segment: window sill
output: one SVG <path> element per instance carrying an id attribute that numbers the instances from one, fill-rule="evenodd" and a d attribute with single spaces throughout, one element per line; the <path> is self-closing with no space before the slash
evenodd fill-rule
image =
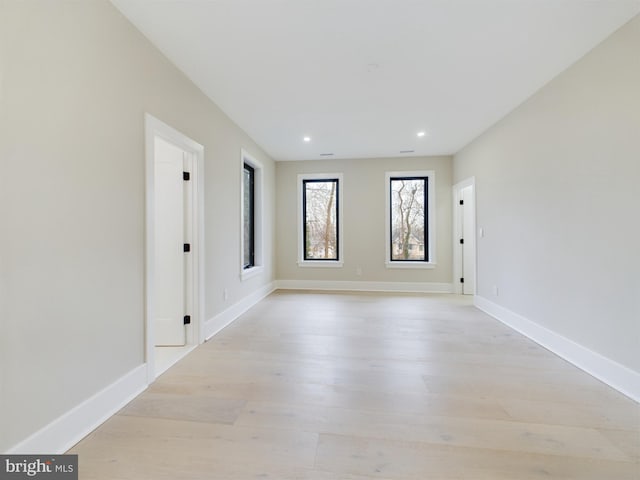
<path id="1" fill-rule="evenodd" d="M 262 266 L 255 266 L 248 269 L 244 269 L 242 270 L 240 275 L 241 281 L 254 277 L 260 274 L 264 271 L 264 267 Z"/>
<path id="2" fill-rule="evenodd" d="M 343 261 L 318 261 L 309 260 L 305 261 L 298 261 L 298 267 L 311 267 L 316 268 L 314 267 L 325 268 L 339 268 L 343 267 Z"/>
<path id="3" fill-rule="evenodd" d="M 386 261 L 386 268 L 390 268 L 405 269 L 432 269 L 436 268 L 437 264 L 436 262 L 407 261 L 396 261 L 392 262 L 390 261 Z"/>

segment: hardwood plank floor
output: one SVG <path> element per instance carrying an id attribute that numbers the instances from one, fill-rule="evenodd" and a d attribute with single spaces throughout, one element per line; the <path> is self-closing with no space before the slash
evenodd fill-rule
<path id="1" fill-rule="evenodd" d="M 80 479 L 307 479 L 311 480 L 432 479 L 640 479 L 640 406 L 473 307 L 469 297 L 442 295 L 297 292 L 278 291 L 261 302 L 207 343 L 198 348 L 160 377 L 151 387 L 71 450 L 79 455 Z"/>

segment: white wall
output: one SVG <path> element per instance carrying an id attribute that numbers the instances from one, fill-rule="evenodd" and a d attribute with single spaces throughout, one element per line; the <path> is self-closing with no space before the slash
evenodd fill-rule
<path id="1" fill-rule="evenodd" d="M 452 279 L 451 225 L 451 157 L 421 157 L 277 162 L 277 279 L 289 281 L 316 281 L 442 283 L 450 284 Z M 403 171 L 434 170 L 436 177 L 436 268 L 427 270 L 391 269 L 385 267 L 385 204 L 386 198 L 385 171 Z M 343 173 L 343 196 L 342 201 L 344 212 L 344 266 L 340 268 L 319 268 L 299 267 L 297 263 L 298 247 L 297 176 L 304 173 Z M 357 266 L 362 269 L 362 275 L 356 275 Z"/>
<path id="2" fill-rule="evenodd" d="M 483 297 L 630 369 L 640 373 L 640 212 L 639 180 L 640 175 L 640 17 L 636 17 L 454 157 L 454 183 L 475 175 L 477 190 L 477 226 L 484 228 L 485 237 L 478 240 L 478 294 Z M 499 296 L 493 294 L 493 285 L 499 288 Z"/>
<path id="3" fill-rule="evenodd" d="M 0 210 L 0 328 L 0 452 L 7 449 L 144 362 L 144 115 L 146 111 L 205 146 L 206 281 L 206 318 L 211 317 L 273 281 L 275 184 L 274 162 L 141 35 L 111 4 L 103 0 L 10 2 L 0 2 L 0 79 Z M 240 151 L 242 147 L 263 163 L 265 179 L 265 274 L 240 283 Z M 229 300 L 223 302 L 223 287 L 229 289 Z"/>

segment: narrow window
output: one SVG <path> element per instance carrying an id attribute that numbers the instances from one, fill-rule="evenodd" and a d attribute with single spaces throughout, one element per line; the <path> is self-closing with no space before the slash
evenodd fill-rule
<path id="1" fill-rule="evenodd" d="M 389 180 L 389 200 L 390 204 L 389 229 L 389 250 L 391 262 L 429 262 L 429 223 L 428 214 L 429 210 L 428 200 L 429 178 L 425 176 L 416 176 L 398 177 L 392 176 Z"/>
<path id="2" fill-rule="evenodd" d="M 242 281 L 263 273 L 264 269 L 263 242 L 263 171 L 263 165 L 245 150 L 241 150 L 240 163 L 240 244 L 239 253 L 240 277 Z"/>
<path id="3" fill-rule="evenodd" d="M 255 168 L 244 162 L 243 175 L 243 269 L 248 269 L 255 266 Z"/>
<path id="4" fill-rule="evenodd" d="M 336 261 L 340 260 L 339 241 L 340 230 L 339 225 L 339 178 L 327 178 L 325 179 L 302 179 L 303 235 L 303 260 Z"/>

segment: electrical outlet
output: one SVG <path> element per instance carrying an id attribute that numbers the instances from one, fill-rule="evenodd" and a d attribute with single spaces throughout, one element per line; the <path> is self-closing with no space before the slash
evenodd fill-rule
<path id="1" fill-rule="evenodd" d="M 498 286 L 494 285 L 493 288 L 494 297 L 495 296 L 499 296 L 499 290 Z"/>
<path id="2" fill-rule="evenodd" d="M 361 276 L 362 274 L 362 269 L 359 265 L 356 269 L 356 274 L 357 276 Z"/>
<path id="3" fill-rule="evenodd" d="M 223 299 L 226 301 L 228 298 L 228 290 L 226 287 L 223 291 Z"/>

